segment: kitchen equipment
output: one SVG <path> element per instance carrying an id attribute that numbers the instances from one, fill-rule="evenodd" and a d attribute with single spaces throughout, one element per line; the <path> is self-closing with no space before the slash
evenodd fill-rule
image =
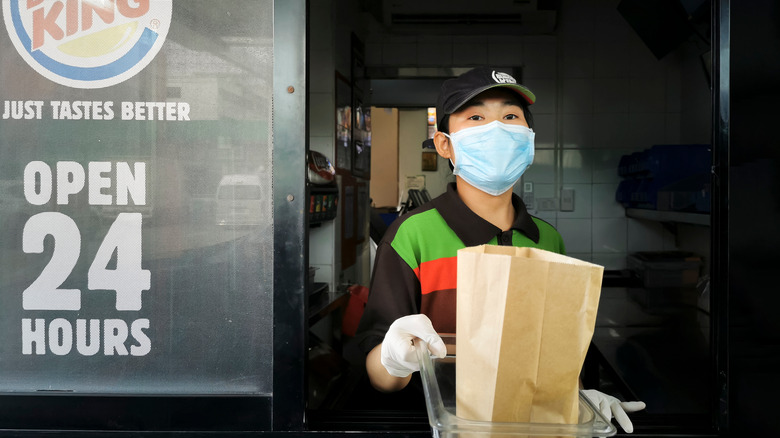
<path id="1" fill-rule="evenodd" d="M 339 193 L 335 178 L 335 168 L 326 156 L 316 151 L 308 151 L 306 160 L 307 164 L 307 184 L 310 190 L 309 201 L 309 224 L 316 224 L 334 219 L 337 215 Z"/>
<path id="2" fill-rule="evenodd" d="M 328 158 L 321 153 L 314 151 L 307 151 L 307 181 L 313 184 L 322 185 L 333 183 L 335 179 L 335 169 Z"/>

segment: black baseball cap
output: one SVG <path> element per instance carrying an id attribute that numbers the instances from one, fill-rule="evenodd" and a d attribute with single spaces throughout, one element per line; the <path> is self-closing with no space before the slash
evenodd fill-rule
<path id="1" fill-rule="evenodd" d="M 499 87 L 511 89 L 520 95 L 529 105 L 534 103 L 536 99 L 534 94 L 526 87 L 520 84 L 509 74 L 499 69 L 488 67 L 477 67 L 455 78 L 449 79 L 442 84 L 436 106 L 437 124 L 440 125 L 444 116 L 454 113 L 463 105 L 480 93 L 486 90 Z"/>
<path id="2" fill-rule="evenodd" d="M 529 105 L 534 103 L 536 99 L 535 95 L 526 87 L 520 84 L 508 73 L 496 68 L 488 67 L 478 67 L 464 73 L 457 77 L 443 81 L 436 105 L 437 126 L 441 128 L 444 117 L 456 112 L 460 107 L 479 94 L 486 90 L 499 87 L 511 89 L 520 95 Z M 423 142 L 423 148 L 434 148 L 433 139 L 428 139 Z"/>

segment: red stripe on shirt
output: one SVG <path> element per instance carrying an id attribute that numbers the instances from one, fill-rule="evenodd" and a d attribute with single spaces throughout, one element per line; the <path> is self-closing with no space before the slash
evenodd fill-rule
<path id="1" fill-rule="evenodd" d="M 457 275 L 456 276 L 457 264 L 457 257 L 447 257 L 421 263 L 414 271 L 420 282 L 421 286 L 421 293 L 424 295 L 439 290 L 456 289 Z"/>

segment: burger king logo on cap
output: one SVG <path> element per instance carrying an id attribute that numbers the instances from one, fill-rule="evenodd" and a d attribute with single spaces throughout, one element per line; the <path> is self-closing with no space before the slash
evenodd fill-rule
<path id="1" fill-rule="evenodd" d="M 22 58 L 41 75 L 59 84 L 75 88 L 101 88 L 114 85 L 133 77 L 150 63 L 163 45 L 171 22 L 172 0 L 2 0 L 4 21 L 11 40 Z"/>
<path id="2" fill-rule="evenodd" d="M 494 71 L 493 70 L 492 75 L 493 80 L 497 83 L 505 83 L 512 84 L 516 83 L 516 80 L 510 75 L 506 73 Z"/>

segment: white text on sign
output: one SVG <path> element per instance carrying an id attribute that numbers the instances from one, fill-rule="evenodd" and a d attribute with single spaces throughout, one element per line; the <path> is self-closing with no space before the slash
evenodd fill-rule
<path id="1" fill-rule="evenodd" d="M 75 269 L 82 254 L 82 232 L 74 219 L 60 211 L 44 211 L 33 215 L 26 221 L 22 233 L 22 251 L 27 254 L 43 254 L 49 235 L 53 238 L 53 247 L 48 260 L 38 275 L 22 293 L 22 309 L 28 311 L 74 312 L 82 310 L 82 288 L 62 287 L 74 276 L 76 284 L 85 284 L 90 291 L 114 291 L 116 312 L 136 312 L 142 309 L 143 293 L 151 288 L 151 271 L 142 268 L 142 245 L 143 221 L 142 214 L 137 212 L 119 212 L 103 237 L 86 274 Z M 57 205 L 69 205 L 72 196 L 86 190 L 90 205 L 102 206 L 146 205 L 146 162 L 89 162 L 86 166 L 74 161 L 60 161 L 50 165 L 42 161 L 32 161 L 25 166 L 23 181 L 25 199 L 32 205 L 44 206 L 55 200 Z M 22 355 L 43 355 L 49 353 L 56 355 L 79 354 L 85 356 L 95 355 L 102 349 L 105 356 L 143 356 L 151 352 L 151 340 L 144 331 L 150 328 L 149 320 L 144 318 L 127 321 L 120 319 L 75 319 L 60 317 L 46 318 L 22 318 Z"/>
<path id="2" fill-rule="evenodd" d="M 76 319 L 75 324 L 64 318 L 57 318 L 47 322 L 44 318 L 29 319 L 25 317 L 22 321 L 22 347 L 24 355 L 45 355 L 47 351 L 55 355 L 68 355 L 74 350 L 79 354 L 85 356 L 91 356 L 103 351 L 103 355 L 110 356 L 114 355 L 125 356 L 144 356 L 151 351 L 151 341 L 143 330 L 150 328 L 149 319 L 139 319 L 129 323 L 120 319 Z M 126 341 L 135 341 L 128 348 Z"/>
<path id="3" fill-rule="evenodd" d="M 128 205 L 131 198 L 134 205 L 146 205 L 146 162 L 134 162 L 131 169 L 130 163 L 124 162 L 89 162 L 86 172 L 80 163 L 69 161 L 61 161 L 56 163 L 54 170 L 46 163 L 41 161 L 34 161 L 27 164 L 24 171 L 24 194 L 27 201 L 33 205 L 43 205 L 50 202 L 56 180 L 56 202 L 60 205 L 68 204 L 70 196 L 79 193 L 87 185 L 89 205 Z M 116 189 L 111 193 L 112 186 Z"/>
<path id="4" fill-rule="evenodd" d="M 46 117 L 55 120 L 114 120 L 119 112 L 120 120 L 129 121 L 190 121 L 190 105 L 186 102 L 157 102 L 135 101 L 121 101 L 116 109 L 113 101 L 49 101 L 48 111 L 44 111 L 44 101 L 38 101 L 4 100 L 2 115 L 2 120 L 41 120 Z"/>

